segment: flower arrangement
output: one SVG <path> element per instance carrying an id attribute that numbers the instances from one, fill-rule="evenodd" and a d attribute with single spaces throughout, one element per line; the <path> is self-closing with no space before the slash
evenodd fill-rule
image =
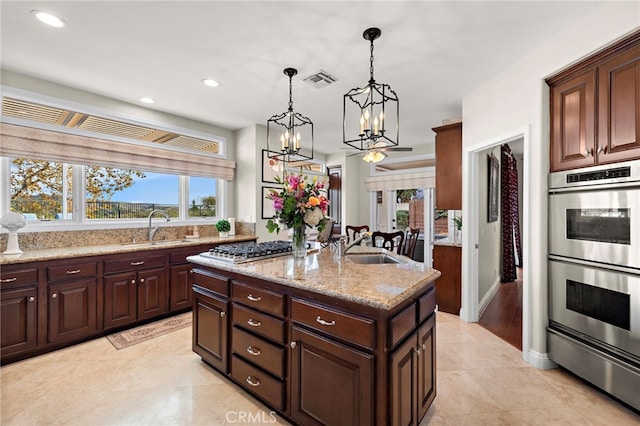
<path id="1" fill-rule="evenodd" d="M 274 219 L 269 219 L 266 226 L 269 232 L 280 231 L 280 225 L 295 229 L 305 226 L 313 228 L 317 227 L 318 231 L 322 230 L 327 222 L 325 216 L 329 203 L 325 195 L 326 181 L 320 181 L 315 176 L 310 182 L 307 176 L 291 174 L 286 174 L 282 180 L 278 175 L 275 180 L 283 187 L 279 191 L 274 189 L 270 191 L 266 198 L 272 201 L 275 212 Z"/>

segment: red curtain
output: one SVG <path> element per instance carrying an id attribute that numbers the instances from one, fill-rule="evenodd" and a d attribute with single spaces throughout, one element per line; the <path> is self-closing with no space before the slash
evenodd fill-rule
<path id="1" fill-rule="evenodd" d="M 517 280 L 516 266 L 522 266 L 522 255 L 520 231 L 519 217 L 517 160 L 513 155 L 509 146 L 505 143 L 501 148 L 501 204 L 503 254 L 501 282 L 511 282 Z"/>

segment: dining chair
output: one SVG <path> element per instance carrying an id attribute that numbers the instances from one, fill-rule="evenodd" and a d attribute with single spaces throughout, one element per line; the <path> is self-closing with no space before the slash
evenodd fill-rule
<path id="1" fill-rule="evenodd" d="M 391 251 L 395 250 L 398 254 L 402 254 L 402 250 L 404 239 L 404 232 L 400 231 L 388 233 L 378 231 L 374 231 L 371 236 L 372 238 L 372 245 L 375 247 L 381 247 Z M 381 245 L 377 244 L 378 239 L 382 239 Z"/>
<path id="2" fill-rule="evenodd" d="M 420 233 L 420 228 L 412 228 L 408 227 L 405 232 L 405 238 L 404 245 L 402 250 L 402 254 L 412 259 L 414 258 L 415 251 L 417 244 L 418 237 Z"/>
<path id="3" fill-rule="evenodd" d="M 348 239 L 348 243 L 352 242 L 353 241 L 359 237 L 363 232 L 369 232 L 369 226 L 367 225 L 356 226 L 346 225 L 345 229 Z"/>

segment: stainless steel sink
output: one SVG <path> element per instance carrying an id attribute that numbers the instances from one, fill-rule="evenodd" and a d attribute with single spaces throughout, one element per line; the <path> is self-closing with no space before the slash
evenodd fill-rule
<path id="1" fill-rule="evenodd" d="M 124 247 L 134 247 L 155 246 L 170 245 L 183 243 L 191 241 L 187 239 L 181 239 L 177 240 L 159 240 L 150 242 L 146 241 L 142 242 L 135 242 L 120 244 Z"/>
<path id="2" fill-rule="evenodd" d="M 355 263 L 362 264 L 393 264 L 406 263 L 399 259 L 392 257 L 387 254 L 381 253 L 374 254 L 348 254 L 346 255 L 349 259 Z"/>

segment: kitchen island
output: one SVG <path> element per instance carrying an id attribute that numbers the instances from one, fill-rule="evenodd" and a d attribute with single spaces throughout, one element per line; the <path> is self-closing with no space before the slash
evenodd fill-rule
<path id="1" fill-rule="evenodd" d="M 291 421 L 298 424 L 362 425 L 417 424 L 426 413 L 436 395 L 435 358 L 435 280 L 441 273 L 404 257 L 375 248 L 354 247 L 344 258 L 337 257 L 329 250 L 312 253 L 301 259 L 285 256 L 238 264 L 192 255 L 186 259 L 193 263 L 193 349 L 202 359 Z"/>

